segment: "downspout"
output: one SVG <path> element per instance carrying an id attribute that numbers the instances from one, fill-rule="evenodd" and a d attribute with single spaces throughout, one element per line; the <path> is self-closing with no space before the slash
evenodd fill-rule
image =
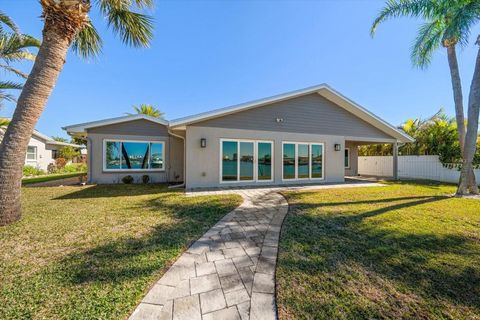
<path id="1" fill-rule="evenodd" d="M 171 131 L 169 127 L 168 132 L 169 134 L 182 140 L 183 142 L 184 149 L 183 158 L 183 183 L 177 185 L 173 185 L 168 187 L 169 189 L 176 188 L 181 188 L 185 187 L 186 183 L 186 142 L 185 137 L 179 135 L 172 132 Z M 170 142 L 169 146 L 171 144 Z M 171 151 L 170 154 L 171 156 Z"/>

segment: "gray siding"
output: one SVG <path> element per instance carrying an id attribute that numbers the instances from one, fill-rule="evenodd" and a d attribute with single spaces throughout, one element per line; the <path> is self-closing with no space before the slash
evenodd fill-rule
<path id="1" fill-rule="evenodd" d="M 136 182 L 140 182 L 143 175 L 149 175 L 152 183 L 171 182 L 176 182 L 183 181 L 184 177 L 183 168 L 183 159 L 184 151 L 183 140 L 169 135 L 166 126 L 142 119 L 128 122 L 95 128 L 88 130 L 89 175 L 89 182 L 105 184 L 114 183 L 121 183 L 121 179 L 127 175 L 132 175 Z M 107 139 L 138 141 L 160 141 L 164 142 L 165 171 L 126 170 L 119 172 L 103 171 L 104 156 L 103 151 L 103 142 Z"/>
<path id="2" fill-rule="evenodd" d="M 296 133 L 263 131 L 257 130 L 227 129 L 222 129 L 207 127 L 188 126 L 186 134 L 186 145 L 188 151 L 186 157 L 186 189 L 221 187 L 248 185 L 269 185 L 323 183 L 343 182 L 345 172 L 343 162 L 343 152 L 338 151 L 334 151 L 334 144 L 339 144 L 344 145 L 344 136 L 338 136 Z M 273 170 L 274 182 L 236 182 L 230 183 L 220 182 L 220 139 L 231 139 L 266 140 L 273 142 L 274 149 Z M 287 141 L 300 142 L 323 143 L 325 144 L 324 180 L 282 180 L 282 143 Z M 201 137 L 207 139 L 207 148 L 200 148 L 200 142 Z"/>
<path id="3" fill-rule="evenodd" d="M 314 93 L 309 95 L 291 99 L 252 109 L 197 123 L 192 126 L 256 130 L 299 133 L 363 137 L 368 138 L 382 138 L 391 139 L 390 136 L 328 100 L 318 94 Z M 284 121 L 279 123 L 275 120 L 281 117 Z"/>
<path id="4" fill-rule="evenodd" d="M 100 127 L 92 128 L 87 130 L 88 134 L 92 133 L 97 134 L 116 134 L 120 135 L 157 136 L 168 136 L 168 129 L 166 126 L 150 121 L 142 119 L 121 123 L 113 124 Z"/>

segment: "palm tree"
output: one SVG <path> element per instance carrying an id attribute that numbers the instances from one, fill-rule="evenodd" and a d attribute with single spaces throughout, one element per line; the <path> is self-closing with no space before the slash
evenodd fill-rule
<path id="1" fill-rule="evenodd" d="M 43 40 L 31 72 L 18 99 L 17 106 L 0 147 L 0 225 L 5 225 L 17 220 L 21 217 L 21 209 L 20 205 L 22 166 L 29 139 L 51 93 L 65 62 L 67 52 L 70 47 L 82 57 L 89 58 L 98 55 L 101 51 L 102 41 L 91 21 L 89 15 L 92 5 L 90 0 L 40 0 L 44 24 L 43 31 Z M 123 43 L 136 47 L 147 47 L 153 36 L 153 21 L 151 17 L 136 11 L 153 7 L 153 0 L 96 0 L 95 4 L 110 28 L 119 36 Z"/>
<path id="2" fill-rule="evenodd" d="M 40 41 L 28 35 L 21 34 L 18 28 L 11 18 L 10 18 L 2 12 L 0 12 L 0 70 L 10 73 L 25 79 L 29 76 L 16 68 L 12 67 L 12 63 L 25 60 L 35 61 L 35 55 L 28 51 L 28 48 L 40 46 Z M 0 80 L 0 106 L 3 100 L 15 102 L 15 97 L 8 93 L 4 90 L 21 89 L 23 84 L 11 81 Z M 14 32 L 8 32 L 3 28 L 3 24 L 9 27 Z"/>
<path id="3" fill-rule="evenodd" d="M 457 45 L 464 46 L 468 43 L 471 28 L 477 23 L 480 16 L 480 3 L 476 0 L 389 0 L 375 20 L 371 28 L 372 37 L 379 24 L 389 19 L 404 16 L 422 18 L 426 21 L 420 28 L 412 49 L 411 57 L 413 64 L 422 68 L 427 67 L 431 60 L 434 51 L 441 47 L 446 48 L 450 72 L 454 99 L 459 140 L 462 158 L 466 158 L 467 131 L 465 127 L 465 123 L 462 88 L 456 52 Z M 478 188 L 473 170 L 467 163 L 466 170 L 468 170 L 459 184 L 458 194 L 465 194 L 469 188 L 471 193 L 478 193 Z M 474 130 L 474 124 L 469 124 L 469 129 Z M 461 188 L 463 179 L 467 188 Z M 475 121 L 469 117 L 469 122 Z M 476 123 L 478 128 L 478 115 Z M 471 142 L 467 144 L 471 146 Z"/>
<path id="4" fill-rule="evenodd" d="M 164 119 L 164 113 L 152 105 L 148 104 L 141 104 L 138 106 L 133 106 L 134 111 L 135 109 L 136 114 L 142 114 L 150 116 L 156 118 Z"/>

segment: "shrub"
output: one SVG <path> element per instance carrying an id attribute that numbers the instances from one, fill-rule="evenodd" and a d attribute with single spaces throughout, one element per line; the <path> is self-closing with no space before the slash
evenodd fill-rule
<path id="1" fill-rule="evenodd" d="M 76 148 L 69 146 L 64 146 L 59 152 L 60 156 L 65 159 L 70 160 L 80 156 L 80 151 Z"/>
<path id="2" fill-rule="evenodd" d="M 60 170 L 64 168 L 67 162 L 68 161 L 64 158 L 58 158 L 55 160 L 56 168 Z"/>
<path id="3" fill-rule="evenodd" d="M 44 171 L 38 168 L 34 167 L 30 165 L 25 165 L 23 168 L 23 176 L 33 176 L 44 175 L 45 173 Z"/>
<path id="4" fill-rule="evenodd" d="M 62 173 L 67 173 L 82 172 L 86 172 L 87 170 L 87 165 L 83 163 L 71 163 L 73 164 L 68 164 L 64 166 L 61 170 L 57 170 L 57 172 Z"/>
<path id="5" fill-rule="evenodd" d="M 150 180 L 150 179 L 149 175 L 143 175 L 142 177 L 142 181 L 144 184 L 148 184 Z"/>
<path id="6" fill-rule="evenodd" d="M 57 167 L 55 163 L 50 163 L 47 167 L 47 172 L 50 174 L 56 173 L 58 169 L 57 168 Z"/>
<path id="7" fill-rule="evenodd" d="M 122 178 L 122 182 L 125 184 L 129 184 L 133 183 L 134 179 L 131 175 L 128 175 Z"/>

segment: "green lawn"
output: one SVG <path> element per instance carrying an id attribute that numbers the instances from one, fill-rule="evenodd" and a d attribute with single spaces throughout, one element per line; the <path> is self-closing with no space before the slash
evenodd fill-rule
<path id="1" fill-rule="evenodd" d="M 242 202 L 239 196 L 215 196 L 187 198 L 179 191 L 169 191 L 165 186 L 153 185 L 113 185 L 105 186 L 24 188 L 22 202 L 24 214 L 21 221 L 12 225 L 0 228 L 0 319 L 123 319 L 131 312 L 149 287 L 190 243 L 199 237 L 223 216 Z"/>
<path id="2" fill-rule="evenodd" d="M 455 190 L 454 186 L 430 184 L 398 183 L 383 187 L 320 190 L 312 192 L 286 192 L 291 207 L 282 230 L 279 260 L 277 268 L 277 295 L 280 319 L 480 319 L 480 200 L 450 198 Z"/>
<path id="3" fill-rule="evenodd" d="M 85 175 L 86 175 L 86 172 L 75 172 L 71 173 L 53 174 L 41 176 L 22 179 L 22 185 L 26 185 L 36 183 L 52 181 L 57 180 L 74 177 Z"/>

